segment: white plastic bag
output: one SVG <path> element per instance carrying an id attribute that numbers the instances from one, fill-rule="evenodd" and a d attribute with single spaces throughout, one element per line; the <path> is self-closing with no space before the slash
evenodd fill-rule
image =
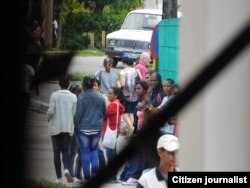
<path id="1" fill-rule="evenodd" d="M 103 138 L 102 145 L 103 143 L 103 146 L 111 149 L 115 149 L 117 136 L 118 132 L 117 134 L 117 129 L 114 130 L 110 129 L 109 125 L 107 125 L 107 128 Z"/>

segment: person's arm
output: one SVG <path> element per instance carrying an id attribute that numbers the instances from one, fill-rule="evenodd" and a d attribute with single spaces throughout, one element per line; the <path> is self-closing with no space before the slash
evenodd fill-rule
<path id="1" fill-rule="evenodd" d="M 117 80 L 117 85 L 116 83 L 117 87 L 117 88 L 121 88 L 121 85 L 120 80 Z"/>
<path id="2" fill-rule="evenodd" d="M 121 88 L 125 86 L 125 78 L 126 80 L 125 75 L 121 74 L 120 77 L 120 82 Z"/>
<path id="3" fill-rule="evenodd" d="M 74 124 L 76 128 L 79 123 L 81 119 L 83 109 L 82 104 L 82 99 L 81 101 L 79 96 L 78 98 L 76 107 L 76 111 L 74 119 Z"/>
<path id="4" fill-rule="evenodd" d="M 72 112 L 73 110 L 73 116 L 75 116 L 76 112 L 77 98 L 78 97 L 74 96 L 73 107 Z"/>
<path id="5" fill-rule="evenodd" d="M 52 94 L 50 100 L 49 107 L 47 113 L 47 120 L 50 121 L 53 117 L 55 110 L 55 106 L 56 106 L 54 98 L 54 94 Z"/>
<path id="6" fill-rule="evenodd" d="M 95 74 L 95 78 L 99 80 L 101 79 L 100 76 L 101 71 L 97 71 Z"/>

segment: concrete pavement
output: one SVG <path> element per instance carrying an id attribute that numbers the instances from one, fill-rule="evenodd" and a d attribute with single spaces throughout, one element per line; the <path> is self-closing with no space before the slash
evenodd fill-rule
<path id="1" fill-rule="evenodd" d="M 56 176 L 53 161 L 53 155 L 51 139 L 48 133 L 47 120 L 46 113 L 48 108 L 49 98 L 52 92 L 59 89 L 58 82 L 56 81 L 49 81 L 40 85 L 39 88 L 40 93 L 38 96 L 32 91 L 31 96 L 30 106 L 28 110 L 27 123 L 27 142 L 26 146 L 27 156 L 27 179 L 33 179 L 39 181 L 46 181 L 53 182 Z M 125 186 L 119 183 L 117 184 L 105 184 L 101 187 L 106 188 L 113 188 L 132 187 L 136 186 Z M 119 137 L 118 151 L 124 145 L 123 139 L 125 138 Z M 72 183 L 70 184 L 66 183 L 66 180 L 63 176 L 63 182 L 68 185 L 72 187 L 81 186 L 78 184 Z"/>

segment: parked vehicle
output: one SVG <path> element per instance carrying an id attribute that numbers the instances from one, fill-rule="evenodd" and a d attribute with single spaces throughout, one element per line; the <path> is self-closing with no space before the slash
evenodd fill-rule
<path id="1" fill-rule="evenodd" d="M 150 53 L 150 42 L 153 30 L 156 25 L 161 21 L 162 17 L 162 9 L 137 9 L 139 10 L 134 10 L 128 13 L 122 25 L 120 30 L 111 33 L 107 35 L 106 40 L 106 47 L 105 54 L 113 58 L 114 62 L 113 67 L 117 66 L 118 61 L 121 61 L 121 59 L 124 55 L 134 60 L 144 51 Z"/>

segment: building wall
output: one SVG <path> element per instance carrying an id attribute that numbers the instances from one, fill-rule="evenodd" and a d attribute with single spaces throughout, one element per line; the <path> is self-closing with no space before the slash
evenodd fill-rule
<path id="1" fill-rule="evenodd" d="M 180 125 L 180 136 L 181 148 L 179 154 L 179 163 L 181 170 L 186 171 L 250 171 L 250 135 L 250 118 L 249 114 L 250 110 L 250 45 L 234 60 L 232 64 L 228 67 L 219 75 L 190 103 L 179 113 Z M 182 87 L 195 75 L 206 62 L 214 57 L 220 50 L 223 46 L 227 44 L 250 17 L 250 0 L 206 0 L 202 1 L 198 0 L 182 1 L 181 6 L 183 15 L 180 21 L 180 75 L 180 83 Z"/>

